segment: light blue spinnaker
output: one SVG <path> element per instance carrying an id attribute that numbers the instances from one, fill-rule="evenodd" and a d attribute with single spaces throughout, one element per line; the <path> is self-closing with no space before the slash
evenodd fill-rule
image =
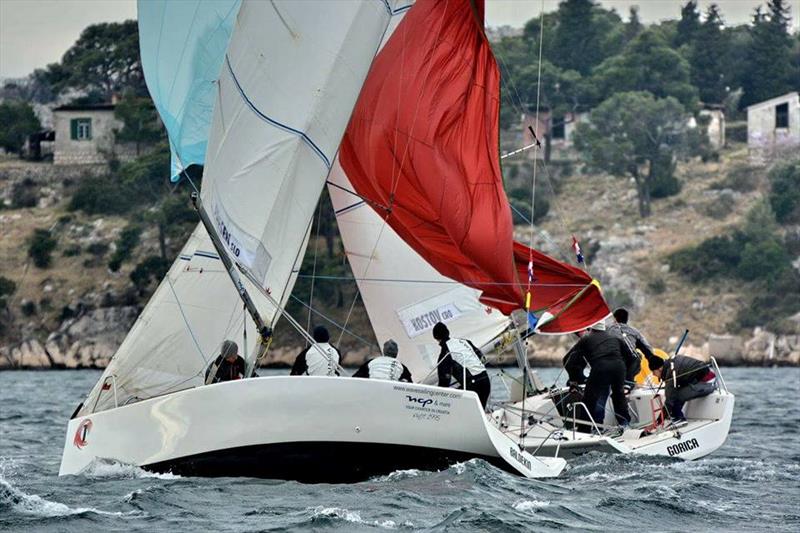
<path id="1" fill-rule="evenodd" d="M 192 164 L 204 164 L 208 138 L 218 88 L 217 83 L 240 5 L 240 0 L 138 0 L 138 18 L 141 59 L 148 89 L 169 135 L 172 154 L 172 180 L 176 181 L 181 171 Z"/>

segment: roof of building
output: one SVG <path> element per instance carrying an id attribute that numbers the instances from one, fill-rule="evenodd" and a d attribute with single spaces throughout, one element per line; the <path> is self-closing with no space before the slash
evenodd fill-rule
<path id="1" fill-rule="evenodd" d="M 764 101 L 753 104 L 747 107 L 748 110 L 759 107 L 763 106 L 767 106 L 789 100 L 796 100 L 800 99 L 800 95 L 797 91 L 793 91 Z"/>
<path id="2" fill-rule="evenodd" d="M 104 110 L 112 111 L 116 108 L 115 104 L 107 103 L 100 104 L 89 104 L 85 105 L 75 104 L 62 105 L 53 109 L 54 112 L 59 111 L 106 111 Z"/>

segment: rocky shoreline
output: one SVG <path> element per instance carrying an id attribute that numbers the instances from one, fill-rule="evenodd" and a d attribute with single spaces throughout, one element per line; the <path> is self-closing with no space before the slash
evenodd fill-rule
<path id="1" fill-rule="evenodd" d="M 31 369 L 101 369 L 105 367 L 135 320 L 139 309 L 134 306 L 114 306 L 88 310 L 77 317 L 64 320 L 58 330 L 50 334 L 44 342 L 32 338 L 13 346 L 0 346 L 0 370 Z M 732 335 L 710 335 L 702 345 L 687 344 L 681 352 L 705 361 L 713 355 L 721 366 L 800 366 L 800 335 L 778 335 L 756 327 L 748 338 Z M 547 367 L 560 366 L 562 357 L 573 340 L 571 336 L 538 338 L 529 348 L 531 365 L 535 367 Z M 302 347 L 288 346 L 273 349 L 262 366 L 266 368 L 288 368 Z M 357 367 L 374 355 L 366 347 L 345 352 L 342 363 L 346 367 Z M 515 364 L 513 354 L 507 353 L 503 356 L 491 359 L 491 363 L 502 366 Z M 678 339 L 669 339 L 670 346 L 674 346 Z"/>

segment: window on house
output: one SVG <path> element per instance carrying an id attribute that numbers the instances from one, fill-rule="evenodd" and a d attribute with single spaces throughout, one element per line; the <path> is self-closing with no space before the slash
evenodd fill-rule
<path id="1" fill-rule="evenodd" d="M 551 137 L 554 139 L 565 139 L 565 117 L 561 116 L 562 117 L 554 117 L 552 124 Z"/>
<path id="2" fill-rule="evenodd" d="M 91 140 L 92 138 L 91 118 L 77 118 L 70 121 L 71 131 L 71 140 Z"/>
<path id="3" fill-rule="evenodd" d="M 781 104 L 777 105 L 775 109 L 775 117 L 776 115 L 775 124 L 776 128 L 789 128 L 789 107 L 788 102 Z"/>

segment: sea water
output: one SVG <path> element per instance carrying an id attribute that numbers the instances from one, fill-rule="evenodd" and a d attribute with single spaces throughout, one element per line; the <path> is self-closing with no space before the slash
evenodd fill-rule
<path id="1" fill-rule="evenodd" d="M 100 461 L 80 476 L 57 477 L 67 419 L 101 374 L 95 371 L 34 371 L 0 372 L 0 530 L 55 531 L 265 531 L 322 530 L 365 531 L 385 530 L 428 531 L 652 530 L 661 531 L 800 531 L 800 369 L 735 368 L 723 370 L 729 389 L 738 397 L 728 443 L 711 456 L 691 463 L 664 458 L 589 454 L 571 462 L 562 477 L 545 481 L 527 480 L 507 473 L 476 459 L 439 472 L 399 471 L 356 484 L 322 485 L 244 478 L 204 479 L 149 473 L 133 466 Z M 542 377 L 554 379 L 556 372 L 544 371 Z"/>

